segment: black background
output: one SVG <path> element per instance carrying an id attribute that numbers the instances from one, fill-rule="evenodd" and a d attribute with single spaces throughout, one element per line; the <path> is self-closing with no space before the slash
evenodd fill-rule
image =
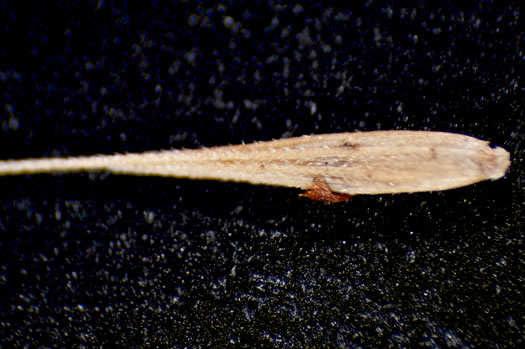
<path id="1" fill-rule="evenodd" d="M 505 178 L 446 192 L 355 197 L 347 203 L 324 205 L 298 197 L 299 190 L 207 181 L 121 176 L 94 173 L 8 177 L 0 178 L 0 345 L 6 347 L 175 347 L 179 346 L 352 347 L 420 346 L 437 347 L 512 347 L 524 343 L 523 151 L 524 119 L 522 14 L 517 2 L 465 1 L 461 7 L 446 1 L 435 7 L 423 1 L 389 4 L 370 1 L 339 7 L 337 2 L 289 4 L 279 1 L 235 1 L 231 3 L 176 1 L 90 1 L 0 3 L 0 159 L 80 155 L 222 145 L 315 133 L 402 129 L 451 131 L 475 136 L 506 148 L 512 155 L 513 165 Z"/>

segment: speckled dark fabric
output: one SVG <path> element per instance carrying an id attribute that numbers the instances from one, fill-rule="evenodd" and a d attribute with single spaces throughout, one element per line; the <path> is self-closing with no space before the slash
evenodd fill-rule
<path id="1" fill-rule="evenodd" d="M 393 5 L 371 1 L 340 7 L 338 2 L 232 1 L 91 1 L 0 2 L 0 159 L 124 152 L 231 144 L 306 134 L 397 129 L 451 131 L 486 139 L 509 150 L 514 161 L 505 178 L 447 192 L 353 197 L 348 203 L 325 205 L 298 197 L 299 190 L 207 181 L 110 175 L 102 173 L 0 177 L 0 347 L 29 348 L 323 347 L 359 347 L 504 348 L 524 345 L 524 141 L 525 129 L 523 77 L 524 66 L 523 15 L 518 2 L 506 1 L 442 2 L 436 8 L 419 1 Z"/>

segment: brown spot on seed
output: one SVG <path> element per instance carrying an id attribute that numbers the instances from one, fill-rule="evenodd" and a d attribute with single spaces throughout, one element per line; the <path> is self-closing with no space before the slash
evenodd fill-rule
<path id="1" fill-rule="evenodd" d="M 349 194 L 333 192 L 325 181 L 319 177 L 315 177 L 312 185 L 303 193 L 299 195 L 305 197 L 315 201 L 320 201 L 324 203 L 334 203 L 347 201 L 353 196 Z"/>

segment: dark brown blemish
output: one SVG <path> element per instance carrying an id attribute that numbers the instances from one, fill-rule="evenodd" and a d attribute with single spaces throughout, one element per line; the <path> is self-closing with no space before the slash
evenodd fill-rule
<path id="1" fill-rule="evenodd" d="M 335 157 L 320 157 L 304 162 L 297 163 L 302 166 L 306 166 L 327 167 L 351 167 L 351 161 L 345 158 Z"/>
<path id="2" fill-rule="evenodd" d="M 299 195 L 305 197 L 315 201 L 320 201 L 324 203 L 332 203 L 343 202 L 348 200 L 353 196 L 349 194 L 333 192 L 328 185 L 323 179 L 319 177 L 315 177 L 312 185 L 303 193 Z"/>
<path id="3" fill-rule="evenodd" d="M 432 160 L 436 160 L 437 158 L 437 153 L 435 148 L 433 146 L 431 149 L 430 147 L 431 154 L 431 158 Z"/>
<path id="4" fill-rule="evenodd" d="M 345 142 L 341 144 L 340 147 L 345 148 L 358 148 L 359 146 L 359 144 L 357 143 L 347 142 Z"/>

